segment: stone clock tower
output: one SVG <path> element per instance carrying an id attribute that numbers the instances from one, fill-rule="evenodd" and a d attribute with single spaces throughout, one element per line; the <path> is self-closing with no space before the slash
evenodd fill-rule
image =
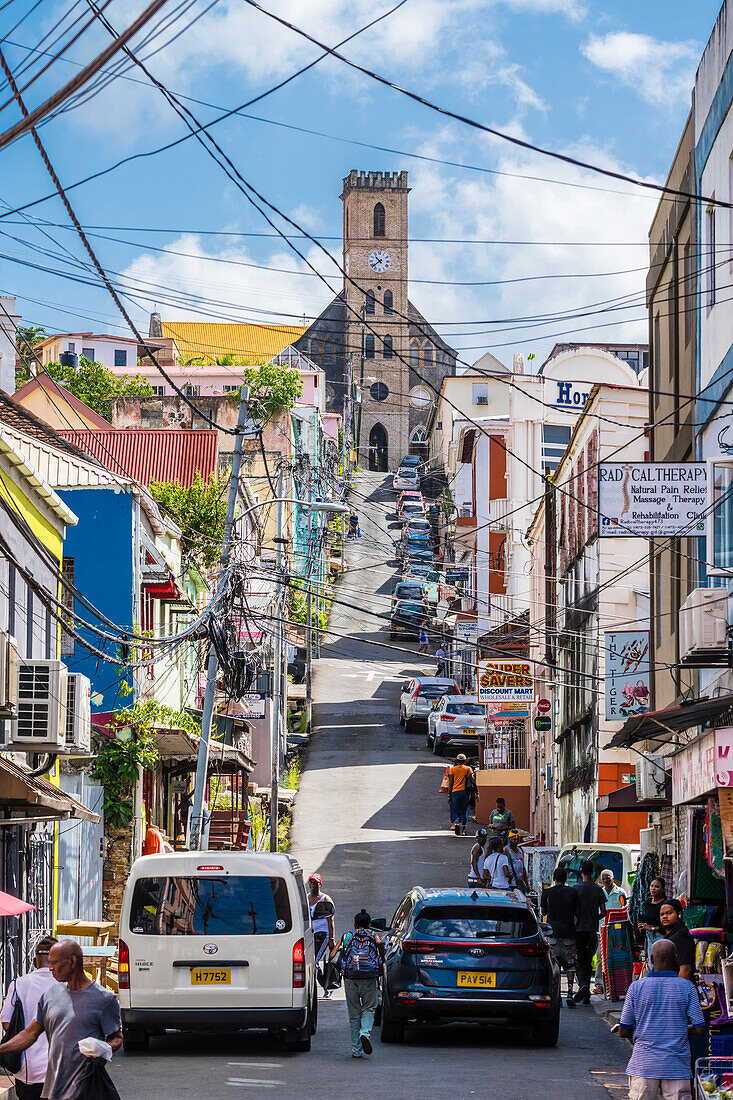
<path id="1" fill-rule="evenodd" d="M 408 197 L 407 172 L 359 172 L 353 169 L 343 181 L 343 264 L 346 274 L 343 295 L 346 307 L 344 320 L 346 357 L 352 356 L 354 382 L 361 387 L 362 398 L 359 440 L 359 464 L 364 468 L 395 470 L 410 445 L 409 380 L 410 344 L 407 318 L 408 314 Z M 359 412 L 357 407 L 355 428 L 359 428 Z"/>

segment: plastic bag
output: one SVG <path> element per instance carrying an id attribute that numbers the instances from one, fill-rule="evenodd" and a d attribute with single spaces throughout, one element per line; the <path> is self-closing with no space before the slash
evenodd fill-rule
<path id="1" fill-rule="evenodd" d="M 76 1085 L 76 1089 L 69 1100 L 122 1100 L 107 1071 L 105 1058 L 89 1058 Z"/>
<path id="2" fill-rule="evenodd" d="M 105 1061 L 111 1061 L 113 1052 L 110 1044 L 105 1041 L 91 1037 L 87 1037 L 78 1041 L 78 1046 L 81 1054 L 89 1058 L 101 1058 Z"/>

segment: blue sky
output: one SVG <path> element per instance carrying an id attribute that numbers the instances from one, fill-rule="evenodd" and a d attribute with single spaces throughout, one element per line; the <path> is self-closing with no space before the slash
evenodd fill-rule
<path id="1" fill-rule="evenodd" d="M 469 363 L 488 349 L 510 363 L 513 351 L 543 355 L 556 339 L 645 340 L 643 297 L 646 234 L 656 202 L 635 189 L 528 153 L 435 114 L 329 59 L 249 110 L 263 120 L 233 116 L 212 131 L 241 172 L 267 198 L 318 237 L 339 236 L 341 225 L 340 182 L 352 167 L 410 171 L 410 236 L 461 240 L 452 246 L 416 240 L 410 251 L 411 298 Z M 664 180 L 689 107 L 694 71 L 718 12 L 718 3 L 590 3 L 585 0 L 407 0 L 400 9 L 343 48 L 346 55 L 445 106 L 542 145 L 650 179 Z M 279 240 L 257 235 L 272 230 L 193 140 L 164 154 L 135 161 L 69 193 L 82 224 L 131 244 L 94 237 L 101 260 L 131 288 L 133 313 L 144 326 L 154 303 L 166 318 L 290 320 L 318 314 L 330 293 Z M 317 49 L 240 0 L 193 0 L 191 7 L 171 0 L 150 29 L 158 36 L 137 48 L 155 75 L 176 92 L 227 109 L 258 95 L 319 55 Z M 175 139 L 185 131 L 158 91 L 145 85 L 142 72 L 126 64 L 125 76 L 42 126 L 41 134 L 63 182 L 67 185 L 120 159 Z M 103 290 L 61 278 L 59 254 L 85 259 L 72 232 L 13 216 L 0 221 L 3 237 L 2 260 L 0 292 L 15 294 L 23 317 L 52 331 L 122 329 L 121 320 Z M 47 49 L 49 28 L 66 13 L 62 36 L 86 7 L 84 0 L 45 3 L 33 14 L 31 0 L 15 0 L 1 12 L 8 59 L 24 84 L 41 64 L 27 47 Z M 329 43 L 335 44 L 393 6 L 395 1 L 273 0 L 266 7 Z M 0 201 L 12 210 L 53 190 L 29 136 L 1 152 Z M 103 30 L 91 30 L 25 92 L 30 107 L 40 103 L 109 40 Z M 113 0 L 105 12 L 118 31 L 145 6 L 141 0 Z M 66 225 L 63 207 L 56 199 L 31 208 L 28 216 Z M 564 317 L 613 298 L 628 303 L 612 316 Z M 336 288 L 341 280 L 328 258 L 306 243 L 306 254 Z M 435 161 L 449 161 L 521 176 L 542 176 L 583 188 L 465 169 Z M 186 101 L 202 121 L 219 111 Z M 356 146 L 346 138 L 402 151 L 391 153 Z M 18 118 L 12 102 L 4 108 L 3 128 Z M 487 239 L 561 243 L 476 244 Z M 522 320 L 559 313 L 550 323 Z M 198 20 L 173 42 L 165 43 L 197 16 Z M 319 131 L 319 138 L 290 127 Z M 338 254 L 338 241 L 323 241 Z"/>

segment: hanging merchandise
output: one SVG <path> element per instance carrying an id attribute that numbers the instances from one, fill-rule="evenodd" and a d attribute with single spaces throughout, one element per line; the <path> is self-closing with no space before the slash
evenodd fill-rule
<path id="1" fill-rule="evenodd" d="M 703 829 L 703 850 L 705 859 L 709 867 L 716 876 L 723 877 L 723 847 L 721 818 L 717 804 L 717 800 L 710 798 L 708 802 Z"/>
<path id="2" fill-rule="evenodd" d="M 626 993 L 633 979 L 632 929 L 627 908 L 607 909 L 601 931 L 601 948 L 605 995 L 610 1000 L 620 1000 Z"/>
<path id="3" fill-rule="evenodd" d="M 628 918 L 634 927 L 641 918 L 650 896 L 650 884 L 653 879 L 660 876 L 660 864 L 659 857 L 656 852 L 647 852 L 642 859 L 639 869 L 634 881 L 628 907 Z"/>

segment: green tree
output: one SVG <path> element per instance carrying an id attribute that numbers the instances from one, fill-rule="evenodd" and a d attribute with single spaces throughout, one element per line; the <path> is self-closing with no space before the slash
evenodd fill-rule
<path id="1" fill-rule="evenodd" d="M 230 366 L 244 366 L 243 377 L 250 390 L 250 409 L 253 417 L 264 420 L 273 416 L 282 410 L 290 410 L 303 392 L 302 379 L 297 369 L 278 364 L 270 363 L 256 365 L 239 363 L 235 364 L 233 355 L 225 355 L 216 360 L 219 365 Z M 230 391 L 229 397 L 238 400 L 240 390 Z"/>
<path id="2" fill-rule="evenodd" d="M 23 356 L 32 358 L 29 351 L 46 338 L 47 332 L 43 326 L 29 325 L 25 326 L 18 326 L 16 333 L 16 346 L 20 354 Z"/>
<path id="3" fill-rule="evenodd" d="M 76 370 L 71 366 L 49 363 L 44 370 L 56 381 L 105 418 L 109 419 L 112 411 L 111 404 L 114 398 L 122 396 L 153 396 L 152 386 L 139 373 L 133 377 L 125 376 L 118 376 L 97 362 L 91 361 L 82 356 Z M 21 388 L 32 376 L 30 369 L 24 365 L 16 371 L 16 388 Z"/>
<path id="4" fill-rule="evenodd" d="M 150 492 L 183 531 L 183 552 L 191 554 L 206 567 L 213 567 L 219 560 L 226 510 L 226 492 L 230 475 L 226 472 L 218 478 L 213 472 L 206 482 L 198 471 L 190 488 L 186 488 L 179 482 L 150 482 Z"/>

